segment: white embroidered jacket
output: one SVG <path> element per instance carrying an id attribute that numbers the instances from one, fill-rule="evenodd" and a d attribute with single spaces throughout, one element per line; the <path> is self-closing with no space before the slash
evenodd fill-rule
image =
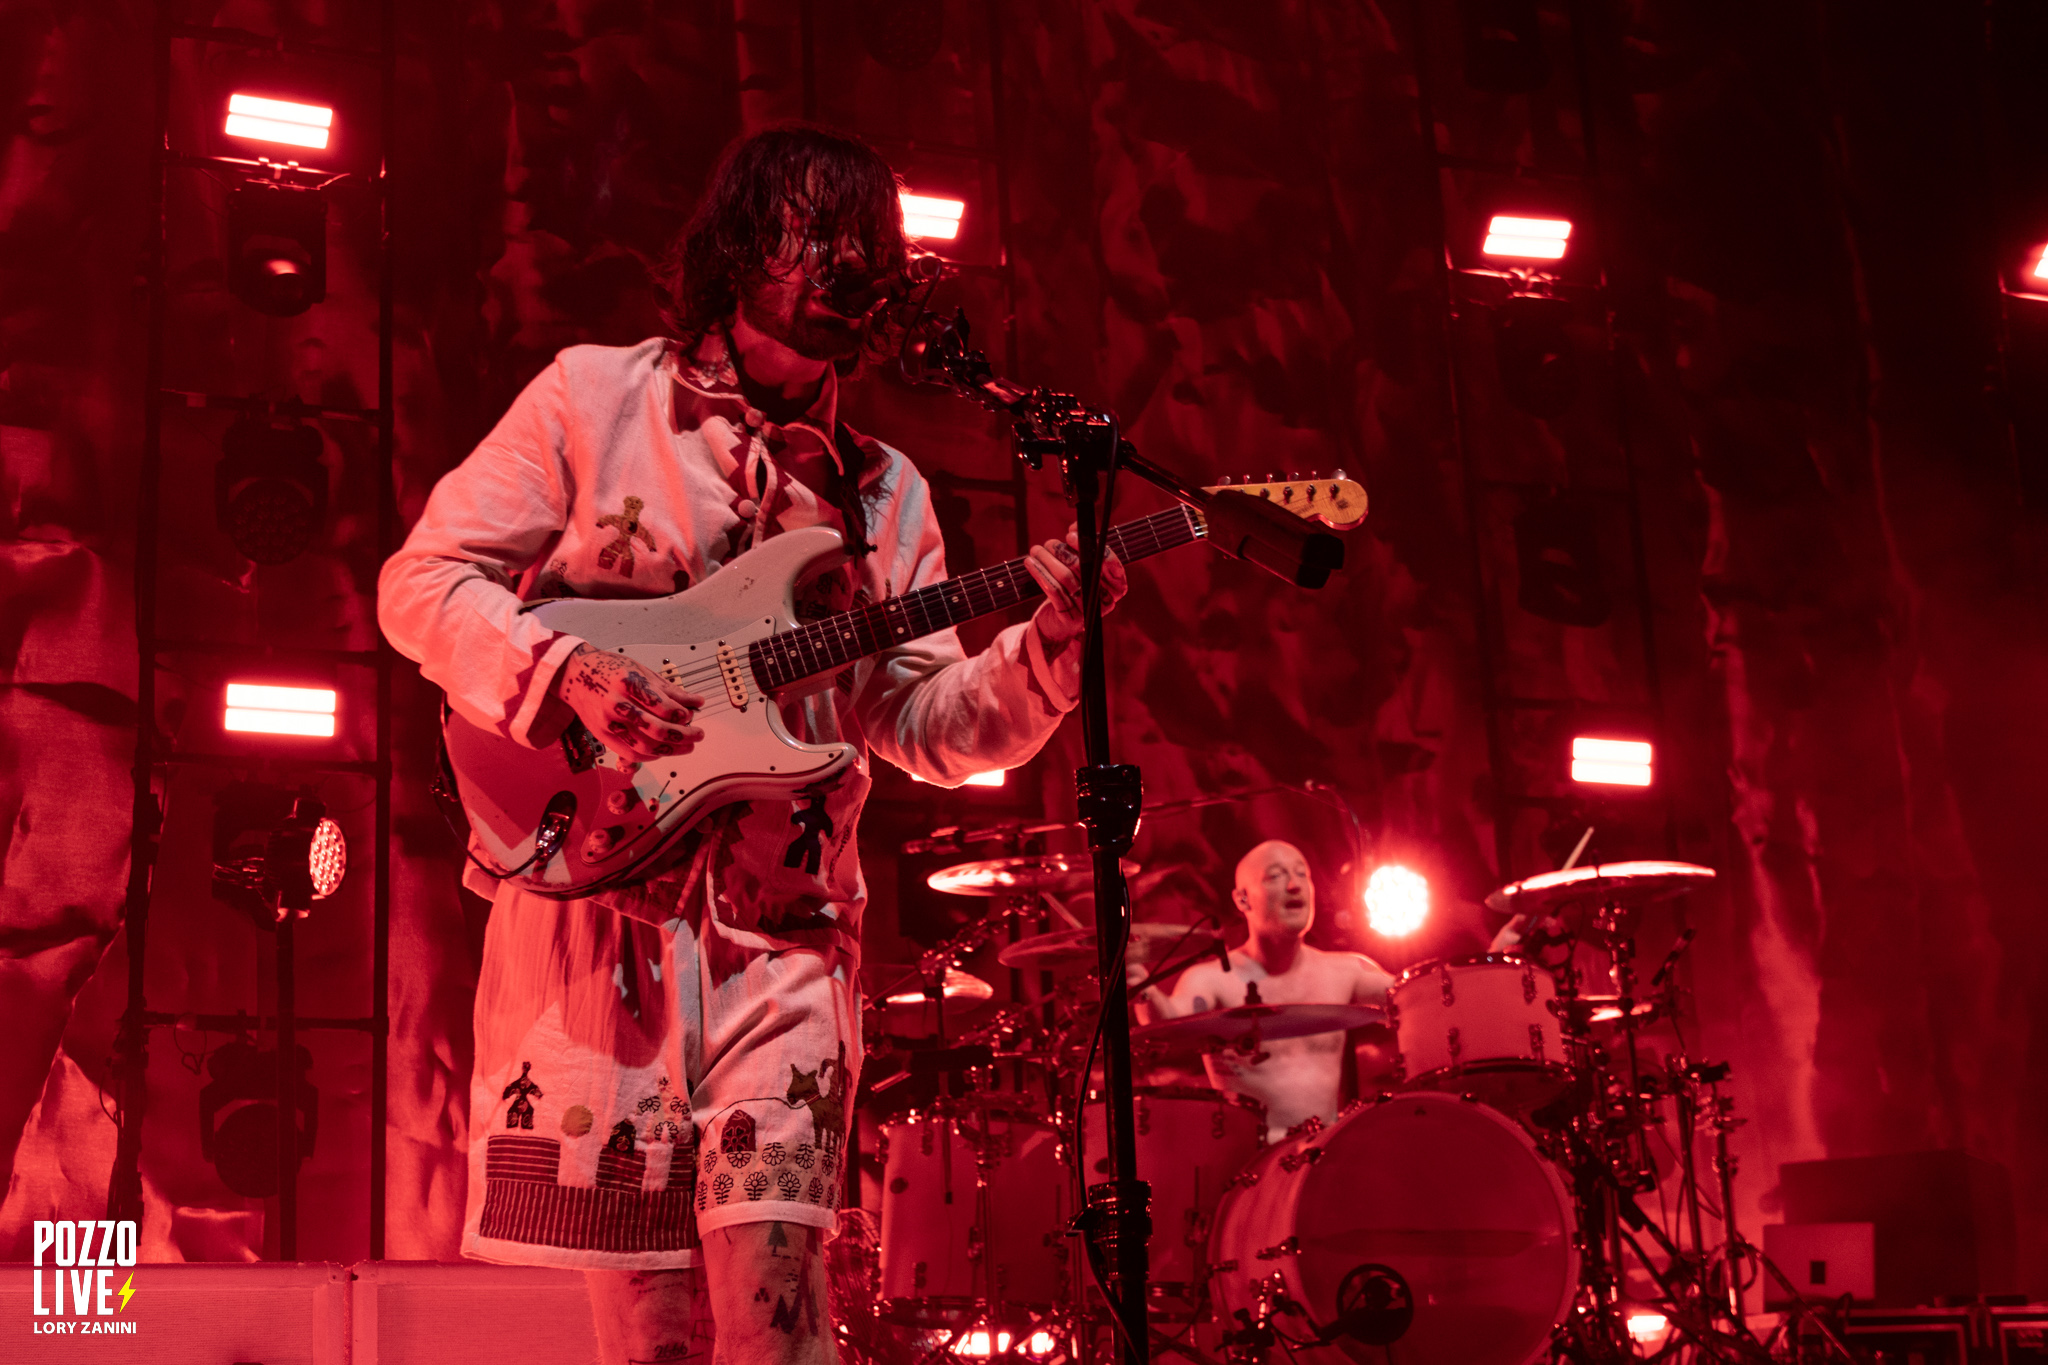
<path id="1" fill-rule="evenodd" d="M 519 608 L 523 601 L 552 596 L 641 597 L 667 595 L 695 583 L 764 536 L 821 522 L 841 526 L 839 511 L 785 472 L 776 454 L 803 446 L 831 451 L 837 387 L 831 376 L 806 418 L 776 427 L 743 400 L 721 342 L 709 342 L 684 364 L 670 344 L 654 339 L 629 348 L 572 346 L 529 385 L 473 454 L 440 481 L 402 549 L 382 568 L 379 621 L 395 649 L 417 662 L 462 717 L 534 747 L 555 741 L 568 713 L 558 702 L 542 707 L 558 669 L 581 641 L 546 629 Z M 1023 763 L 1040 748 L 1072 704 L 1046 660 L 1034 625 L 1008 627 L 986 651 L 968 660 L 951 628 L 841 671 L 833 688 L 784 705 L 791 732 L 817 742 L 851 741 L 862 757 L 833 787 L 798 801 L 729 806 L 691 835 L 672 870 L 643 885 L 599 896 L 598 903 L 657 924 L 681 914 L 684 896 L 703 894 L 726 938 L 754 948 L 830 942 L 855 951 L 865 892 L 853 831 L 870 785 L 870 751 L 939 785 L 957 785 L 973 772 Z M 866 463 L 859 477 L 873 553 L 826 577 L 807 606 L 822 614 L 922 587 L 946 577 L 943 548 L 926 481 L 898 450 L 857 436 Z M 491 880 L 473 865 L 466 874 L 472 889 L 494 895 Z"/>

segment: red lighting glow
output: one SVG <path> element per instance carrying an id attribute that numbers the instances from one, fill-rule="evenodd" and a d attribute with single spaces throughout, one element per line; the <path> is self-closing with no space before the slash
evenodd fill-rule
<path id="1" fill-rule="evenodd" d="M 1364 895 L 1369 926 L 1375 933 L 1388 938 L 1404 937 L 1421 928 L 1429 913 L 1429 884 L 1422 875 L 1400 865 L 1386 864 L 1375 869 L 1368 880 Z"/>
<path id="2" fill-rule="evenodd" d="M 1571 773 L 1573 781 L 1586 784 L 1649 787 L 1652 782 L 1653 746 L 1646 742 L 1580 736 L 1573 739 Z"/>
<path id="3" fill-rule="evenodd" d="M 1630 1313 L 1626 1321 L 1627 1329 L 1632 1339 L 1639 1344 L 1647 1346 L 1656 1344 L 1667 1331 L 1669 1319 L 1664 1314 L 1646 1311 Z"/>
<path id="4" fill-rule="evenodd" d="M 229 136 L 315 149 L 326 149 L 334 115 L 332 108 L 297 103 L 240 93 L 231 95 L 224 130 Z"/>
<path id="5" fill-rule="evenodd" d="M 242 683 L 227 684 L 222 726 L 226 731 L 332 738 L 336 727 L 337 693 L 331 689 L 289 687 Z"/>
<path id="6" fill-rule="evenodd" d="M 1005 786 L 1006 770 L 992 770 L 975 773 L 967 777 L 961 785 L 973 787 L 982 787 L 999 788 Z M 924 783 L 929 779 L 911 773 L 913 781 Z"/>
<path id="7" fill-rule="evenodd" d="M 911 238 L 951 240 L 956 239 L 961 229 L 965 206 L 964 201 L 901 191 L 899 195 L 903 216 L 905 234 Z"/>
<path id="8" fill-rule="evenodd" d="M 1491 218 L 1482 251 L 1486 257 L 1529 260 L 1557 260 L 1565 254 L 1573 225 L 1567 220 L 1496 215 Z"/>
<path id="9" fill-rule="evenodd" d="M 2048 245 L 2044 245 L 2036 262 L 2029 273 L 2029 278 L 2036 280 L 2048 281 Z"/>

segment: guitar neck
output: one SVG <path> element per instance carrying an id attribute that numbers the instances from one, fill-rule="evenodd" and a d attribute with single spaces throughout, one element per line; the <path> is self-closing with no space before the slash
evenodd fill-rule
<path id="1" fill-rule="evenodd" d="M 990 568 L 978 570 L 865 607 L 833 616 L 759 640 L 748 651 L 754 674 L 771 691 L 962 623 L 1043 597 L 1043 592 L 1021 558 Z M 1106 540 L 1121 561 L 1129 563 L 1202 538 L 1207 525 L 1192 508 L 1178 504 L 1172 508 L 1111 529 Z"/>

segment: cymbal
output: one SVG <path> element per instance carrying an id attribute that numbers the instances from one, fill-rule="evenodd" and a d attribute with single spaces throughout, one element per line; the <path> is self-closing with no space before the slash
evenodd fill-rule
<path id="1" fill-rule="evenodd" d="M 984 979 L 956 968 L 949 967 L 945 975 L 943 994 L 946 1001 L 978 1002 L 992 999 L 994 987 Z M 922 986 L 912 986 L 885 997 L 884 1003 L 893 1006 L 915 1006 L 928 1003 L 929 999 Z"/>
<path id="2" fill-rule="evenodd" d="M 1655 860 L 1640 860 L 1581 867 L 1537 875 L 1496 890 L 1487 897 L 1486 905 L 1497 912 L 1542 916 L 1571 906 L 1604 903 L 1638 907 L 1691 891 L 1715 879 L 1714 869 L 1682 862 Z"/>
<path id="3" fill-rule="evenodd" d="M 1274 1040 L 1361 1028 L 1382 1021 L 1385 1011 L 1378 1007 L 1344 1003 L 1303 1002 L 1299 1003 L 1246 1005 L 1228 1009 L 1213 1010 L 1147 1024 L 1130 1030 L 1133 1043 L 1147 1043 L 1215 1051 L 1243 1039 L 1256 1030 L 1261 1040 Z"/>
<path id="4" fill-rule="evenodd" d="M 933 871 L 927 878 L 927 884 L 936 891 L 950 894 L 991 896 L 1086 887 L 1092 874 L 1092 863 L 1085 852 L 1017 856 L 961 863 Z M 1123 865 L 1127 877 L 1140 870 L 1137 864 L 1126 859 Z"/>
<path id="5" fill-rule="evenodd" d="M 997 954 L 999 962 L 1010 967 L 1047 969 L 1094 965 L 1096 961 L 1095 930 L 1091 927 L 1048 932 L 1028 937 L 1004 946 Z M 1130 941 L 1146 956 L 1179 945 L 1194 951 L 1215 944 L 1218 935 L 1208 926 L 1133 922 Z"/>

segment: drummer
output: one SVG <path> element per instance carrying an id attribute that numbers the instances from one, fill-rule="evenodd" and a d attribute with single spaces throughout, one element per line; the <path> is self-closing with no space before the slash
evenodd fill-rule
<path id="1" fill-rule="evenodd" d="M 1324 951 L 1305 942 L 1315 914 L 1314 887 L 1304 854 L 1286 841 L 1268 840 L 1252 848 L 1238 862 L 1232 899 L 1250 927 L 1246 943 L 1228 954 L 1229 968 L 1207 958 L 1183 971 L 1167 993 L 1154 985 L 1133 998 L 1141 1023 L 1215 1010 L 1245 1005 L 1248 986 L 1255 984 L 1262 1003 L 1350 1003 L 1383 1005 L 1392 977 L 1363 954 Z M 1216 1088 L 1252 1097 L 1265 1106 L 1270 1140 L 1278 1140 L 1311 1118 L 1332 1122 L 1337 1115 L 1345 1052 L 1342 1031 L 1304 1037 L 1263 1041 L 1252 1056 L 1228 1050 L 1203 1058 L 1210 1081 Z M 1142 964 L 1129 963 L 1126 976 L 1134 991 L 1149 973 Z"/>

